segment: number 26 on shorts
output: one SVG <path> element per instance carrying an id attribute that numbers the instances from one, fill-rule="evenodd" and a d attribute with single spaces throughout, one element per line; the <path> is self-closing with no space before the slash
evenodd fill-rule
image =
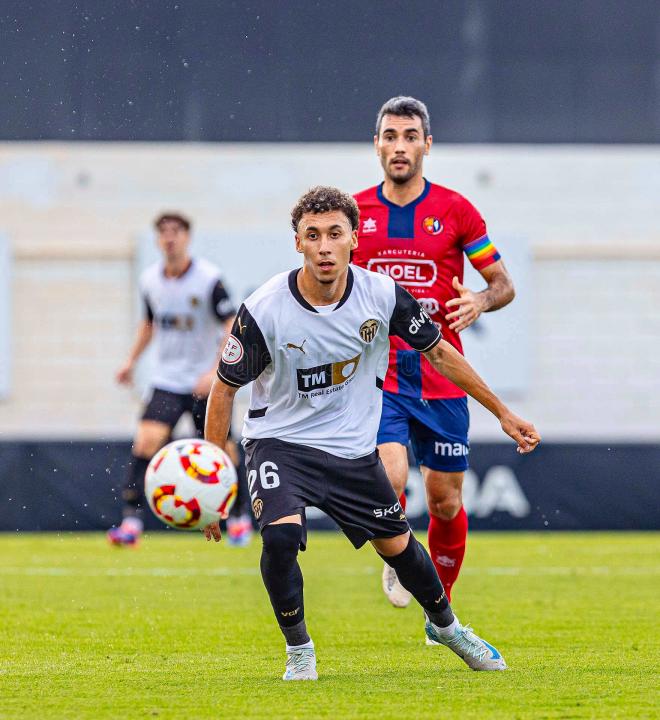
<path id="1" fill-rule="evenodd" d="M 258 474 L 261 485 L 264 490 L 274 489 L 280 485 L 280 479 L 277 472 L 278 466 L 273 461 L 265 461 L 259 466 L 259 470 L 253 469 L 248 472 L 247 479 L 250 495 L 252 496 Z"/>

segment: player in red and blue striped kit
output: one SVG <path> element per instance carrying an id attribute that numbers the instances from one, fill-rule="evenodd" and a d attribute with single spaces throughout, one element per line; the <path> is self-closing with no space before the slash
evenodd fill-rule
<path id="1" fill-rule="evenodd" d="M 355 264 L 388 275 L 414 295 L 440 327 L 444 338 L 462 353 L 460 333 L 483 313 L 501 308 L 514 298 L 514 287 L 499 254 L 487 235 L 486 224 L 474 206 L 459 193 L 428 181 L 422 175 L 423 157 L 429 154 L 432 143 L 428 111 L 423 103 L 407 96 L 390 99 L 379 112 L 374 143 L 384 171 L 384 182 L 355 195 L 360 209 L 359 244 L 352 257 Z M 407 445 L 411 442 L 425 482 L 430 518 L 428 536 L 430 553 L 448 595 L 459 573 L 465 550 L 468 521 L 462 503 L 462 485 L 469 454 L 467 397 L 463 391 L 433 369 L 426 360 L 400 339 L 392 337 L 388 371 L 384 386 L 382 417 L 378 437 L 379 453 L 396 492 L 402 496 L 408 476 Z M 386 565 L 382 585 L 392 604 L 403 608 L 411 599 Z M 463 286 L 464 254 L 483 277 L 489 287 L 477 293 Z"/>

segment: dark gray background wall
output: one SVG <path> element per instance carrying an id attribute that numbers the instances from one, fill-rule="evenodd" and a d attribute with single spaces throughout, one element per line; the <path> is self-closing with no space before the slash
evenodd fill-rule
<path id="1" fill-rule="evenodd" d="M 479 484 L 478 495 L 468 508 L 471 529 L 487 530 L 660 530 L 660 484 L 657 477 L 660 464 L 660 446 L 637 444 L 567 444 L 545 443 L 531 456 L 519 456 L 510 444 L 476 443 L 471 447 L 471 465 Z M 129 442 L 85 441 L 0 441 L 0 531 L 67 530 L 102 530 L 119 521 L 121 514 L 121 487 L 130 450 Z M 427 515 L 414 517 L 409 513 L 413 528 L 427 528 Z M 326 518 L 309 522 L 314 529 L 334 527 Z M 148 511 L 145 518 L 152 529 L 164 526 Z"/>
<path id="2" fill-rule="evenodd" d="M 0 9 L 0 139 L 258 141 L 364 141 L 370 134 L 377 108 L 389 96 L 405 92 L 426 100 L 431 110 L 435 140 L 446 142 L 657 142 L 660 138 L 660 4 L 655 0 L 496 0 L 318 1 L 104 0 L 1 0 Z"/>

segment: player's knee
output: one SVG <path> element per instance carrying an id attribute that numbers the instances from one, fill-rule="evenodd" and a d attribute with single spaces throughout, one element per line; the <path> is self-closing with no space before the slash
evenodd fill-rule
<path id="1" fill-rule="evenodd" d="M 155 432 L 143 430 L 138 432 L 133 444 L 132 452 L 135 457 L 149 459 L 154 456 L 167 441 L 169 434 L 169 429 Z"/>
<path id="2" fill-rule="evenodd" d="M 389 478 L 397 498 L 400 497 L 405 491 L 406 486 L 407 482 L 407 474 L 403 474 Z"/>
<path id="3" fill-rule="evenodd" d="M 428 500 L 429 513 L 434 516 L 442 520 L 447 521 L 453 520 L 458 514 L 462 506 L 462 495 L 458 492 L 452 492 L 440 497 L 430 497 Z"/>
<path id="4" fill-rule="evenodd" d="M 303 530 L 302 525 L 293 523 L 267 525 L 262 531 L 263 553 L 267 556 L 271 563 L 282 566 L 285 566 L 294 561 L 297 556 L 302 538 Z"/>

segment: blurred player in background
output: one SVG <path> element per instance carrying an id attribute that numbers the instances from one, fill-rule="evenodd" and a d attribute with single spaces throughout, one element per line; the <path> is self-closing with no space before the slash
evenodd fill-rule
<path id="1" fill-rule="evenodd" d="M 283 680 L 317 680 L 315 648 L 306 628 L 303 595 L 303 578 L 296 556 L 306 546 L 305 507 L 316 506 L 332 517 L 357 549 L 369 541 L 424 609 L 427 644 L 448 646 L 474 670 L 503 670 L 506 666 L 499 652 L 456 619 L 428 553 L 410 531 L 406 518 L 375 450 L 390 334 L 401 338 L 498 417 L 503 430 L 517 442 L 519 452 L 532 452 L 540 439 L 533 425 L 512 414 L 451 345 L 442 339 L 442 333 L 412 296 L 388 277 L 349 265 L 350 253 L 358 244 L 359 209 L 352 197 L 334 188 L 316 187 L 301 197 L 291 213 L 297 251 L 303 254 L 303 267 L 279 274 L 255 291 L 242 305 L 224 348 L 209 401 L 205 438 L 223 447 L 228 435 L 236 389 L 254 380 L 243 432 L 252 504 L 262 532 L 261 574 L 286 643 L 287 661 Z M 219 526 L 216 522 L 204 529 L 207 539 L 221 540 Z"/>
<path id="2" fill-rule="evenodd" d="M 514 296 L 513 283 L 496 249 L 488 237 L 485 222 L 472 204 L 457 192 L 430 182 L 423 177 L 423 159 L 431 150 L 430 118 L 425 104 L 411 97 L 396 97 L 387 101 L 378 112 L 374 144 L 384 172 L 384 182 L 355 195 L 361 214 L 358 248 L 353 253 L 354 264 L 386 274 L 408 290 L 420 303 L 442 330 L 443 338 L 462 354 L 460 332 L 475 322 L 483 312 L 495 311 L 510 303 Z M 404 506 L 408 469 L 407 448 L 410 440 L 424 479 L 430 518 L 428 541 L 430 553 L 449 598 L 464 557 L 468 523 L 462 500 L 462 489 L 469 451 L 468 433 L 469 419 L 466 393 L 435 370 L 429 362 L 401 338 L 393 337 L 384 389 L 382 418 L 378 435 L 378 449 L 388 475 Z M 383 589 L 394 606 L 405 607 L 410 601 L 410 595 L 397 580 L 395 571 L 386 564 L 383 573 Z M 463 285 L 464 253 L 488 284 L 484 290 L 476 293 Z"/>
<path id="3" fill-rule="evenodd" d="M 146 269 L 140 279 L 140 290 L 144 307 L 144 316 L 139 325 L 136 338 L 127 360 L 117 373 L 117 381 L 121 384 L 131 384 L 136 363 L 151 342 L 155 344 L 154 363 L 150 380 L 151 395 L 140 420 L 132 447 L 132 455 L 123 492 L 123 522 L 108 531 L 108 538 L 114 545 L 134 545 L 139 538 L 143 527 L 142 519 L 144 478 L 149 459 L 169 440 L 174 427 L 185 412 L 190 413 L 199 437 L 203 435 L 207 399 L 217 366 L 218 350 L 223 331 L 230 328 L 235 312 L 216 267 L 202 258 L 192 258 L 189 252 L 191 222 L 180 213 L 164 213 L 156 219 L 157 242 L 163 259 Z M 251 523 L 239 518 L 236 523 L 244 525 L 243 534 L 251 532 Z M 235 462 L 239 462 L 236 447 L 231 445 L 227 448 Z"/>

